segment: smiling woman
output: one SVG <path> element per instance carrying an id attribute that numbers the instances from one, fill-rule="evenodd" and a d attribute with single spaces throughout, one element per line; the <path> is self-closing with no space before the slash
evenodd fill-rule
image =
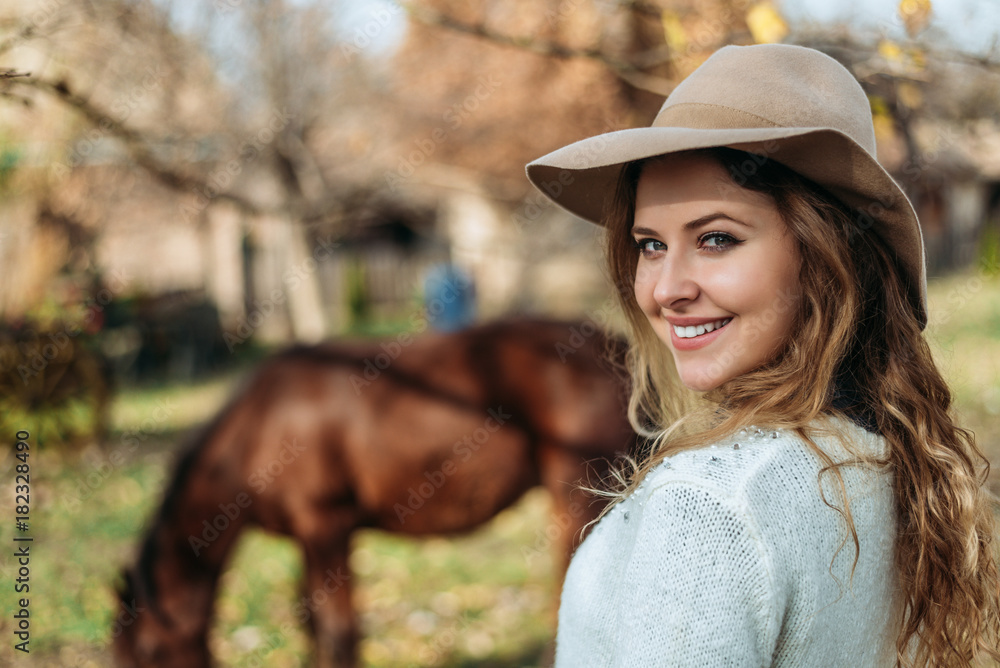
<path id="1" fill-rule="evenodd" d="M 606 253 L 632 339 L 630 421 L 655 442 L 651 455 L 623 474 L 618 501 L 577 550 L 564 581 L 557 642 L 556 666 L 920 666 L 971 666 L 980 657 L 1000 658 L 1000 592 L 993 516 L 984 483 L 987 464 L 972 435 L 953 422 L 951 396 L 921 332 L 927 321 L 926 281 L 920 225 L 906 196 L 875 159 L 874 133 L 867 97 L 846 68 L 817 50 L 783 45 L 724 47 L 674 90 L 650 128 L 621 131 L 577 142 L 528 165 L 530 180 L 567 210 L 608 227 Z"/>
<path id="2" fill-rule="evenodd" d="M 787 229 L 772 197 L 766 194 L 732 186 L 732 180 L 722 164 L 706 153 L 685 153 L 644 163 L 637 189 L 634 224 L 631 231 L 640 252 L 634 283 L 636 300 L 657 336 L 670 347 L 680 380 L 692 390 L 707 391 L 766 362 L 788 336 L 795 311 L 789 307 L 777 313 L 776 306 L 798 292 L 799 256 L 795 240 Z M 725 346 L 733 353 L 721 360 L 715 353 L 717 348 Z"/>

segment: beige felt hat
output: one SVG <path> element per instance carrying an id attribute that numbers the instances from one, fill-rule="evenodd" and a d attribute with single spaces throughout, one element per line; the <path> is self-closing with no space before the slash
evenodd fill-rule
<path id="1" fill-rule="evenodd" d="M 834 59 L 814 49 L 790 45 L 725 46 L 714 54 L 671 92 L 650 127 L 616 131 L 576 142 L 527 164 L 527 177 L 542 193 L 573 214 L 600 225 L 623 165 L 632 161 L 686 150 L 725 146 L 771 158 L 820 185 L 858 212 L 856 221 L 860 230 L 872 229 L 894 251 L 909 283 L 915 311 L 922 328 L 927 321 L 925 257 L 918 218 L 902 189 L 877 162 L 874 132 L 868 99 L 854 77 Z"/>

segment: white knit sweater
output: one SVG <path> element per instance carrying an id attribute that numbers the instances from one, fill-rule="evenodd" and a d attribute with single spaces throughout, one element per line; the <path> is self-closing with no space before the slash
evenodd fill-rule
<path id="1" fill-rule="evenodd" d="M 762 666 L 862 668 L 893 665 L 901 602 L 894 564 L 895 507 L 888 472 L 855 465 L 841 468 L 860 545 L 860 555 L 851 581 L 854 544 L 850 538 L 837 553 L 848 532 L 842 515 L 824 503 L 817 476 L 824 464 L 794 432 L 752 429 L 712 446 L 671 456 L 651 471 L 638 490 L 604 516 L 575 554 L 564 582 L 557 639 L 556 668 L 693 667 Z M 883 456 L 885 440 L 844 420 L 828 420 L 827 426 L 840 430 L 859 451 Z M 821 435 L 815 442 L 837 462 L 848 457 L 837 439 Z M 830 504 L 842 505 L 835 475 L 824 475 L 823 488 Z"/>

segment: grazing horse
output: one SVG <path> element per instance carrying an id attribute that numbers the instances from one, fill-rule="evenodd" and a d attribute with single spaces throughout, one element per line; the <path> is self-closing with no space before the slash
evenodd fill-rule
<path id="1" fill-rule="evenodd" d="M 401 335 L 389 341 L 294 347 L 267 360 L 202 433 L 181 460 L 154 523 L 142 543 L 137 565 L 127 571 L 119 599 L 134 616 L 115 630 L 114 651 L 120 666 L 196 668 L 210 665 L 207 637 L 219 576 L 243 526 L 253 525 L 294 538 L 305 552 L 305 593 L 323 589 L 330 594 L 302 615 L 315 639 L 316 665 L 344 668 L 356 665 L 359 630 L 352 608 L 348 556 L 351 533 L 362 526 L 413 535 L 461 533 L 483 524 L 534 486 L 543 485 L 551 492 L 555 515 L 564 529 L 558 542 L 563 570 L 583 530 L 602 506 L 577 486 L 606 475 L 611 457 L 635 450 L 638 440 L 624 416 L 628 386 L 622 363 L 626 344 L 599 331 L 593 324 L 528 320 L 499 321 L 451 334 Z"/>

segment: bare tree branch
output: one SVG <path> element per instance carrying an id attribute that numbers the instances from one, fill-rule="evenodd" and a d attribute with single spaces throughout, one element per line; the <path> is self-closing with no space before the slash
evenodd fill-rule
<path id="1" fill-rule="evenodd" d="M 110 114 L 99 108 L 89 100 L 74 93 L 65 82 L 53 82 L 28 76 L 15 82 L 19 85 L 27 86 L 51 95 L 79 113 L 96 128 L 122 140 L 131 159 L 164 184 L 174 189 L 189 192 L 203 192 L 207 185 L 205 181 L 192 174 L 185 173 L 157 159 L 149 148 L 141 133 L 114 119 Z M 267 212 L 255 203 L 232 193 L 218 192 L 213 198 L 230 202 L 249 215 L 258 215 Z"/>
<path id="2" fill-rule="evenodd" d="M 566 60 L 580 58 L 594 60 L 607 66 L 615 75 L 634 88 L 665 96 L 671 92 L 676 84 L 671 80 L 644 72 L 633 63 L 614 57 L 597 48 L 577 49 L 546 40 L 508 35 L 492 30 L 483 24 L 468 24 L 444 13 L 423 7 L 405 0 L 397 0 L 397 4 L 406 11 L 414 19 L 426 25 L 443 28 L 475 36 L 501 45 L 510 46 L 548 57 Z"/>
<path id="3" fill-rule="evenodd" d="M 395 0 L 414 19 L 426 25 L 443 28 L 475 36 L 499 44 L 529 51 L 543 56 L 565 60 L 579 58 L 594 60 L 607 66 L 615 75 L 634 88 L 665 96 L 672 91 L 677 83 L 662 77 L 649 74 L 642 69 L 652 67 L 671 61 L 670 52 L 664 49 L 658 49 L 644 55 L 640 63 L 621 60 L 597 48 L 576 49 L 554 42 L 526 36 L 508 35 L 491 29 L 482 23 L 476 24 L 465 23 L 445 13 L 421 6 L 411 0 Z M 935 49 L 932 56 L 942 61 L 976 66 L 993 71 L 1000 71 L 1000 62 L 993 53 L 978 55 L 955 50 Z M 802 36 L 811 45 L 822 50 L 847 48 L 859 52 L 870 51 L 871 47 L 859 43 L 849 44 L 816 43 L 824 40 L 807 34 Z M 659 16 L 663 9 L 641 0 L 623 0 L 618 6 L 649 16 Z"/>
<path id="4" fill-rule="evenodd" d="M 875 43 L 844 35 L 834 39 L 824 32 L 801 32 L 796 35 L 795 43 L 812 47 L 831 54 L 835 53 L 855 61 L 869 57 L 877 48 Z M 972 54 L 954 49 L 932 47 L 928 44 L 916 42 L 910 43 L 903 42 L 905 46 L 912 45 L 926 52 L 929 61 L 974 66 L 990 72 L 1000 73 L 1000 60 L 995 49 L 983 54 Z M 882 72 L 889 76 L 899 76 L 891 72 Z"/>

